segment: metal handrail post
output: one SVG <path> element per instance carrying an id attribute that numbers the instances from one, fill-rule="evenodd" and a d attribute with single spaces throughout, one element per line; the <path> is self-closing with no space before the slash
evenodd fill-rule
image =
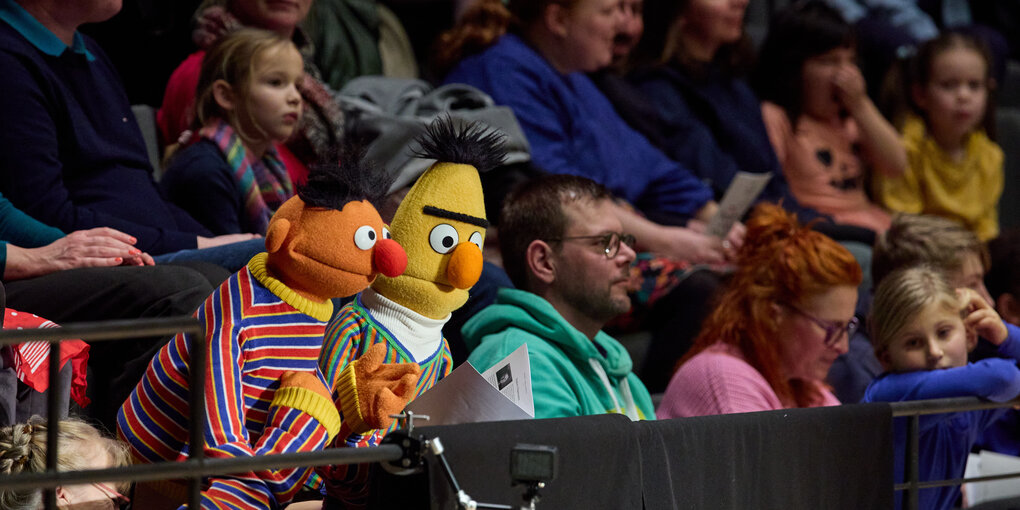
<path id="1" fill-rule="evenodd" d="M 907 431 L 907 440 L 905 456 L 905 478 L 908 485 L 903 501 L 903 508 L 907 510 L 917 510 L 919 502 L 919 491 L 918 487 L 919 477 L 919 415 L 908 416 Z"/>
<path id="2" fill-rule="evenodd" d="M 48 473 L 56 473 L 58 469 L 60 406 L 59 400 L 60 390 L 60 364 L 61 344 L 59 339 L 49 341 L 48 391 L 47 396 L 47 444 L 46 469 Z M 57 510 L 56 488 L 47 488 L 44 492 L 44 507 L 48 510 Z"/>
<path id="3" fill-rule="evenodd" d="M 206 340 L 204 334 L 193 334 L 188 336 L 190 353 L 189 384 L 189 398 L 190 414 L 189 418 L 190 434 L 188 459 L 197 461 L 201 465 L 204 459 L 204 427 L 206 414 L 204 403 L 204 381 L 206 358 Z M 202 473 L 200 469 L 195 475 L 190 478 L 188 496 L 189 508 L 196 509 L 201 508 Z"/>

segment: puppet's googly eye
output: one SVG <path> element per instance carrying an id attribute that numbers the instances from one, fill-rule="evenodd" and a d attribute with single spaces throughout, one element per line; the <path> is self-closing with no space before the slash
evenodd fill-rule
<path id="1" fill-rule="evenodd" d="M 362 250 L 370 250 L 376 243 L 378 236 L 375 229 L 370 226 L 365 225 L 358 228 L 355 233 L 354 238 L 355 245 Z"/>
<path id="2" fill-rule="evenodd" d="M 429 241 L 432 249 L 441 254 L 445 254 L 451 251 L 459 242 L 459 235 L 457 231 L 452 225 L 446 224 L 438 224 L 430 231 Z"/>
<path id="3" fill-rule="evenodd" d="M 483 242 L 482 233 L 475 231 L 477 232 L 473 232 L 469 238 L 469 242 L 474 244 L 481 250 L 483 247 Z"/>
<path id="4" fill-rule="evenodd" d="M 383 239 L 392 239 L 392 237 L 391 233 L 388 228 L 384 226 L 382 229 L 383 237 Z"/>

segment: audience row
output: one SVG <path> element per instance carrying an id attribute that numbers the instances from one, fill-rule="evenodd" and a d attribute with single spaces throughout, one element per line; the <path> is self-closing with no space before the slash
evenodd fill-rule
<path id="1" fill-rule="evenodd" d="M 752 48 L 743 26 L 747 0 L 663 2 L 606 0 L 476 0 L 439 40 L 434 65 L 444 82 L 475 87 L 512 111 L 531 148 L 528 173 L 504 164 L 500 133 L 490 126 L 439 121 L 407 148 L 436 163 L 408 190 L 391 193 L 392 178 L 363 161 L 357 119 L 344 118 L 344 97 L 321 80 L 320 58 L 301 27 L 313 2 L 206 1 L 197 11 L 196 51 L 172 75 L 158 119 L 167 164 L 157 184 L 123 87 L 108 57 L 78 27 L 115 15 L 120 5 L 88 0 L 56 17 L 56 0 L 0 0 L 0 56 L 8 73 L 0 94 L 0 113 L 13 127 L 0 136 L 0 235 L 7 306 L 60 322 L 193 314 L 204 324 L 208 346 L 206 428 L 207 454 L 226 457 L 375 445 L 395 424 L 387 417 L 451 373 L 457 341 L 480 371 L 527 344 L 537 418 L 616 412 L 637 420 L 880 401 L 972 395 L 1005 402 L 1020 394 L 1016 326 L 1001 319 L 1017 312 L 1009 287 L 990 297 L 981 277 L 990 269 L 984 242 L 999 237 L 997 206 L 1004 187 L 1002 150 L 991 139 L 996 62 L 981 31 L 946 31 L 929 39 L 885 80 L 900 102 L 884 114 L 868 94 L 856 47 L 865 37 L 832 2 L 797 1 L 778 13 L 752 67 Z M 187 455 L 188 335 L 91 344 L 88 415 L 123 438 L 136 462 L 181 459 Z M 369 503 L 367 471 L 356 466 L 266 471 L 209 480 L 203 506 L 275 508 L 302 496 L 326 496 L 322 508 L 361 508 Z M 1015 410 L 932 417 L 923 427 L 922 478 L 959 478 L 972 445 L 1018 452 Z M 4 407 L 7 435 L 31 442 L 38 424 L 27 419 L 34 390 L 20 365 L 30 352 L 6 347 L 2 372 L 26 399 Z M 770 176 L 746 224 L 718 204 L 741 171 Z M 622 344 L 607 333 L 637 326 L 654 332 L 648 363 L 638 372 Z M 143 504 L 177 508 L 180 488 L 171 483 L 139 486 Z M 951 508 L 959 491 L 952 487 L 921 492 L 924 507 Z M 486 218 L 483 193 L 505 196 L 499 218 Z M 486 236 L 498 240 L 500 266 L 482 262 Z M 25 452 L 5 472 L 33 469 Z M 115 500 L 120 493 L 100 483 L 97 497 Z M 1015 252 L 1015 238 L 1002 238 L 999 250 Z M 380 201 L 386 196 L 399 205 L 391 217 Z M 654 410 L 650 391 L 666 393 Z"/>

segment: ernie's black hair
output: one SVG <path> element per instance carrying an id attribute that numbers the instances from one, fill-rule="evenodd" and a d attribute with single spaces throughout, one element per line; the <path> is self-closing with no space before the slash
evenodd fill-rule
<path id="1" fill-rule="evenodd" d="M 352 201 L 367 200 L 378 209 L 395 178 L 384 170 L 365 158 L 367 147 L 366 140 L 353 136 L 345 136 L 343 141 L 324 158 L 324 162 L 311 166 L 307 183 L 299 187 L 297 193 L 307 206 L 342 210 L 345 205 Z"/>
<path id="2" fill-rule="evenodd" d="M 506 157 L 505 141 L 507 136 L 498 131 L 489 129 L 477 122 L 468 122 L 459 127 L 455 125 L 453 119 L 448 115 L 436 119 L 427 127 L 426 132 L 417 138 L 416 143 L 421 147 L 413 152 L 415 156 L 440 162 L 463 164 L 474 166 L 479 172 L 485 172 L 503 164 Z"/>

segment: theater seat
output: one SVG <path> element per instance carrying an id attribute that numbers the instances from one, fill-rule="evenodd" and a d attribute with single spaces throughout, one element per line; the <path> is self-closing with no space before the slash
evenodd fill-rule
<path id="1" fill-rule="evenodd" d="M 158 181 L 162 173 L 162 169 L 160 161 L 160 150 L 157 125 L 156 126 L 155 108 L 149 105 L 143 104 L 132 105 L 132 110 L 140 129 L 147 148 L 148 155 L 150 163 L 153 169 L 153 176 Z"/>

